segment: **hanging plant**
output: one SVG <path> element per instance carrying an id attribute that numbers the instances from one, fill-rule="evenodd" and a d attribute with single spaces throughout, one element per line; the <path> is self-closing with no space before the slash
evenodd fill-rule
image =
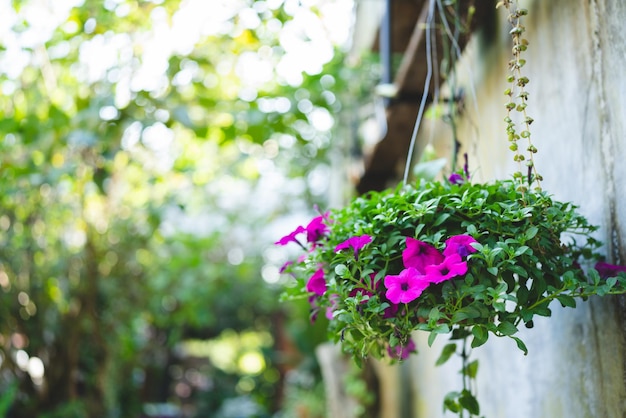
<path id="1" fill-rule="evenodd" d="M 602 244 L 593 237 L 596 230 L 572 203 L 557 201 L 541 189 L 533 158 L 537 150 L 530 140 L 531 119 L 526 113 L 528 78 L 522 75 L 523 53 L 527 46 L 520 18 L 528 13 L 509 0 L 498 3 L 507 8 L 512 27 L 513 55 L 505 119 L 510 147 L 520 168 L 511 179 L 480 183 L 471 182 L 467 164 L 444 181 L 419 181 L 382 192 L 371 192 L 355 199 L 346 207 L 321 214 L 305 226 L 301 226 L 278 241 L 278 245 L 299 244 L 304 251 L 301 257 L 285 265 L 282 271 L 295 279 L 285 291 L 286 298 L 308 298 L 313 319 L 320 314 L 329 318 L 329 335 L 357 360 L 370 356 L 404 360 L 417 349 L 411 335 L 416 331 L 427 331 L 429 345 L 442 333 L 450 338 L 437 363 L 441 364 L 456 353 L 462 356 L 462 390 L 449 393 L 444 400 L 444 408 L 463 416 L 477 416 L 481 411 L 470 381 L 476 377 L 478 362 L 469 360 L 469 350 L 485 344 L 491 335 L 511 338 L 525 354 L 528 348 L 517 334 L 521 326 L 532 328 L 535 316 L 550 317 L 552 302 L 571 308 L 592 295 L 626 293 L 626 268 L 602 262 L 598 251 Z M 521 114 L 521 131 L 514 122 L 514 112 Z"/>

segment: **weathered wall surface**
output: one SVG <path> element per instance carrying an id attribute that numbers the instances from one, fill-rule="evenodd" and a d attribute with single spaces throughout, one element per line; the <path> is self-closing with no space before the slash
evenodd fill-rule
<path id="1" fill-rule="evenodd" d="M 610 262 L 626 264 L 626 0 L 536 0 L 525 2 L 530 12 L 525 21 L 529 46 L 524 74 L 530 78 L 528 112 L 535 120 L 531 128 L 534 144 L 540 149 L 535 161 L 544 178 L 543 187 L 560 200 L 573 201 L 592 222 L 601 226 L 597 237 L 606 243 L 605 252 Z M 626 308 L 622 297 L 605 297 L 582 303 L 575 309 L 563 309 L 553 303 L 553 318 L 537 318 L 534 328 L 520 332 L 530 351 L 525 357 L 512 340 L 490 338 L 486 345 L 475 350 L 473 356 L 479 359 L 478 396 L 486 418 L 527 418 L 531 417 L 604 418 L 626 417 Z M 516 168 L 509 151 L 504 130 L 506 76 L 511 47 L 504 14 L 501 10 L 494 29 L 466 51 L 477 95 L 478 112 L 474 107 L 472 97 L 466 100 L 466 114 L 460 124 L 460 137 L 464 141 L 462 151 L 470 153 L 470 167 L 477 181 L 508 177 Z M 444 416 L 441 411 L 441 400 L 447 391 L 460 389 L 459 364 L 451 364 L 442 370 L 432 366 L 439 353 L 438 348 L 428 349 L 425 337 L 420 336 L 420 354 L 413 357 L 409 366 L 414 377 L 414 402 L 420 418 L 435 418 Z M 439 149 L 446 152 L 450 145 L 440 144 Z M 466 81 L 466 93 L 472 91 Z"/>

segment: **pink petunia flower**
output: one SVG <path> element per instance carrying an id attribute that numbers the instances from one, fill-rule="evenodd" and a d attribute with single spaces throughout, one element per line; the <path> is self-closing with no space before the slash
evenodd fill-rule
<path id="1" fill-rule="evenodd" d="M 296 236 L 306 231 L 304 227 L 303 226 L 299 226 L 292 232 L 282 237 L 282 238 L 275 242 L 275 245 L 282 245 L 282 246 L 286 245 L 290 242 L 294 242 L 302 246 L 302 244 L 297 240 Z"/>
<path id="2" fill-rule="evenodd" d="M 353 297 L 359 294 L 364 295 L 371 297 L 375 294 L 369 289 L 374 289 L 378 288 L 379 283 L 375 283 L 375 279 L 376 273 L 371 273 L 368 279 L 362 278 L 360 283 L 363 283 L 361 287 L 356 287 L 349 292 L 349 297 Z M 366 281 L 369 280 L 369 283 Z"/>
<path id="3" fill-rule="evenodd" d="M 415 342 L 410 338 L 405 345 L 398 345 L 394 347 L 388 346 L 387 351 L 390 357 L 396 359 L 400 360 L 404 360 L 408 358 L 410 354 L 417 351 Z"/>
<path id="4" fill-rule="evenodd" d="M 461 257 L 465 257 L 472 253 L 476 252 L 477 250 L 469 244 L 478 242 L 474 238 L 468 235 L 455 235 L 447 239 L 445 243 L 445 248 L 442 254 L 446 257 L 455 253 L 459 254 Z"/>
<path id="5" fill-rule="evenodd" d="M 355 259 L 358 259 L 358 251 L 366 245 L 372 241 L 372 237 L 368 235 L 362 235 L 358 236 L 354 236 L 339 244 L 335 248 L 335 252 L 338 252 L 344 249 L 351 248 L 354 250 Z"/>
<path id="6" fill-rule="evenodd" d="M 426 279 L 431 283 L 440 283 L 455 277 L 464 275 L 467 271 L 467 263 L 461 259 L 461 257 L 457 252 L 444 259 L 442 263 L 437 265 L 431 265 L 426 267 Z"/>
<path id="7" fill-rule="evenodd" d="M 442 263 L 444 257 L 436 248 L 429 244 L 419 240 L 407 236 L 406 241 L 406 248 L 402 254 L 403 261 L 405 268 L 413 267 L 421 273 L 425 273 L 425 267 L 430 265 Z"/>
<path id="8" fill-rule="evenodd" d="M 319 268 L 309 279 L 306 285 L 307 291 L 312 292 L 320 296 L 324 294 L 327 289 L 327 285 L 324 276 L 324 272 L 323 268 Z"/>
<path id="9" fill-rule="evenodd" d="M 389 299 L 389 301 L 395 304 L 404 303 L 408 303 L 418 298 L 421 294 L 430 284 L 426 277 L 413 267 L 409 267 L 398 274 L 400 275 L 387 275 L 384 279 L 384 284 L 387 289 L 385 296 Z"/>
<path id="10" fill-rule="evenodd" d="M 321 215 L 312 219 L 306 227 L 304 228 L 306 232 L 307 238 L 307 242 L 312 243 L 319 241 L 321 237 L 325 235 L 329 230 L 328 226 L 324 223 L 325 215 Z"/>
<path id="11" fill-rule="evenodd" d="M 279 270 L 279 273 L 282 274 L 292 265 L 294 264 L 293 261 L 286 261 L 281 267 Z"/>

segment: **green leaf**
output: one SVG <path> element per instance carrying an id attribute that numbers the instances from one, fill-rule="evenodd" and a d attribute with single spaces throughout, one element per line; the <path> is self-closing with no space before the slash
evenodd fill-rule
<path id="1" fill-rule="evenodd" d="M 518 290 L 517 291 L 517 295 L 518 303 L 521 305 L 526 305 L 527 302 L 529 297 L 529 291 L 525 284 L 520 284 L 520 286 Z"/>
<path id="2" fill-rule="evenodd" d="M 526 240 L 530 240 L 536 236 L 539 230 L 537 227 L 533 226 L 534 227 L 529 228 L 524 235 L 525 235 Z"/>
<path id="3" fill-rule="evenodd" d="M 343 264 L 340 264 L 336 266 L 334 270 L 336 275 L 340 277 L 345 277 L 346 275 L 349 271 L 347 267 Z"/>
<path id="4" fill-rule="evenodd" d="M 428 340 L 428 345 L 431 346 L 434 342 L 438 334 L 450 333 L 450 327 L 446 324 L 441 324 L 434 328 L 429 335 Z"/>
<path id="5" fill-rule="evenodd" d="M 450 412 L 456 413 L 460 412 L 461 408 L 459 404 L 456 400 L 460 395 L 460 393 L 456 392 L 450 392 L 445 395 L 444 402 L 443 401 L 444 407 L 444 411 L 447 410 L 452 411 Z"/>
<path id="6" fill-rule="evenodd" d="M 399 338 L 394 334 L 393 333 L 390 337 L 389 342 L 390 347 L 395 347 L 399 345 L 400 343 Z"/>
<path id="7" fill-rule="evenodd" d="M 445 324 L 440 324 L 433 330 L 438 334 L 443 334 L 448 333 L 450 332 L 450 328 L 449 325 Z"/>
<path id="8" fill-rule="evenodd" d="M 444 222 L 451 216 L 450 213 L 443 213 L 437 218 L 433 224 L 433 226 L 438 226 L 442 224 Z"/>
<path id="9" fill-rule="evenodd" d="M 614 287 L 617 282 L 617 277 L 611 277 L 606 279 L 606 283 L 609 288 L 609 289 Z"/>
<path id="10" fill-rule="evenodd" d="M 363 369 L 363 359 L 361 356 L 355 355 L 354 354 L 353 359 L 356 365 L 359 369 Z"/>
<path id="11" fill-rule="evenodd" d="M 524 356 L 528 354 L 528 350 L 525 344 L 520 338 L 513 336 L 509 337 L 513 339 L 514 339 L 516 343 L 518 348 L 524 352 Z"/>
<path id="12" fill-rule="evenodd" d="M 519 257 L 521 255 L 527 253 L 530 248 L 527 246 L 521 246 L 515 251 L 514 255 L 515 257 Z"/>
<path id="13" fill-rule="evenodd" d="M 349 330 L 350 336 L 354 341 L 361 341 L 364 339 L 364 335 L 357 329 L 355 328 L 353 328 Z"/>
<path id="14" fill-rule="evenodd" d="M 576 306 L 576 300 L 572 297 L 568 295 L 560 295 L 556 297 L 563 307 L 568 307 L 575 308 Z"/>
<path id="15" fill-rule="evenodd" d="M 588 274 L 589 278 L 590 278 L 592 283 L 596 285 L 598 285 L 600 282 L 601 278 L 597 270 L 595 269 L 589 269 Z"/>
<path id="16" fill-rule="evenodd" d="M 494 310 L 495 310 L 498 312 L 505 312 L 506 310 L 506 304 L 503 302 L 493 302 L 492 307 L 493 305 Z"/>
<path id="17" fill-rule="evenodd" d="M 462 374 L 467 376 L 473 379 L 476 378 L 478 370 L 478 360 L 475 360 L 466 365 L 466 366 L 462 372 Z"/>
<path id="18" fill-rule="evenodd" d="M 461 310 L 458 310 L 460 311 L 455 312 L 452 318 L 452 322 L 457 323 L 458 323 L 465 320 L 470 318 L 469 314 L 468 313 Z"/>
<path id="19" fill-rule="evenodd" d="M 510 322 L 505 321 L 501 323 L 497 326 L 497 330 L 502 334 L 506 336 L 509 336 L 514 334 L 518 332 L 518 330 L 516 326 Z"/>
<path id="20" fill-rule="evenodd" d="M 424 224 L 420 224 L 415 227 L 414 236 L 418 236 L 420 235 L 422 230 L 425 226 Z"/>
<path id="21" fill-rule="evenodd" d="M 512 264 L 508 266 L 508 270 L 512 271 L 512 272 L 517 274 L 522 277 L 528 277 L 528 273 L 527 272 L 524 268 L 520 266 L 515 264 Z"/>
<path id="22" fill-rule="evenodd" d="M 459 399 L 459 402 L 462 407 L 468 411 L 473 415 L 480 415 L 480 409 L 479 404 L 475 396 L 471 394 L 468 390 L 463 390 Z"/>
<path id="23" fill-rule="evenodd" d="M 488 339 L 488 331 L 483 327 L 477 325 L 472 328 L 472 334 L 474 337 L 471 344 L 471 347 L 474 348 L 478 347 L 484 344 Z"/>
<path id="24" fill-rule="evenodd" d="M 451 343 L 444 346 L 444 347 L 441 354 L 437 360 L 435 364 L 437 366 L 441 365 L 448 361 L 452 355 L 456 352 L 457 345 L 455 343 Z"/>
<path id="25" fill-rule="evenodd" d="M 428 337 L 428 346 L 431 347 L 435 340 L 438 334 L 433 330 L 434 331 L 431 331 Z"/>
<path id="26" fill-rule="evenodd" d="M 488 266 L 487 271 L 494 276 L 497 276 L 498 274 L 498 267 L 489 267 Z"/>
<path id="27" fill-rule="evenodd" d="M 533 309 L 533 313 L 536 315 L 547 317 L 550 317 L 551 315 L 551 311 L 548 307 L 547 304 L 543 304 L 545 305 L 541 305 Z"/>
<path id="28" fill-rule="evenodd" d="M 460 322 L 466 319 L 470 319 L 477 318 L 481 316 L 481 311 L 475 306 L 479 306 L 478 302 L 460 309 L 454 313 L 452 321 L 456 323 Z M 476 286 L 475 290 L 472 294 L 475 300 L 482 299 L 484 288 L 483 286 Z"/>

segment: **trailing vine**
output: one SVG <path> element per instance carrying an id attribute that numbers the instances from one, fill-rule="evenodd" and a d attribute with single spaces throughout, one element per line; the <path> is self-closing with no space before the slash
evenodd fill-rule
<path id="1" fill-rule="evenodd" d="M 506 80 L 512 85 L 503 92 L 511 99 L 505 105 L 507 112 L 505 119 L 507 126 L 506 130 L 510 144 L 509 148 L 514 154 L 513 160 L 519 164 L 519 170 L 512 175 L 520 182 L 518 188 L 522 193 L 528 190 L 528 186 L 535 182 L 537 191 L 541 190 L 541 183 L 542 177 L 537 171 L 533 156 L 537 152 L 537 148 L 532 144 L 530 126 L 534 120 L 527 113 L 528 98 L 529 94 L 526 87 L 530 80 L 527 76 L 522 74 L 522 69 L 526 63 L 521 54 L 527 50 L 528 42 L 523 36 L 526 30 L 521 18 L 528 15 L 528 9 L 519 8 L 517 0 L 504 0 L 497 3 L 496 8 L 505 7 L 508 12 L 508 20 L 512 26 L 510 33 L 513 42 L 512 53 L 513 57 L 509 62 L 510 73 Z M 512 115 L 513 110 L 519 112 L 522 118 L 522 129 L 519 133 Z M 526 156 L 520 152 L 520 146 L 519 141 L 523 138 L 527 140 Z M 527 173 L 524 177 L 522 168 L 526 166 Z M 527 186 L 524 181 L 526 177 Z"/>

